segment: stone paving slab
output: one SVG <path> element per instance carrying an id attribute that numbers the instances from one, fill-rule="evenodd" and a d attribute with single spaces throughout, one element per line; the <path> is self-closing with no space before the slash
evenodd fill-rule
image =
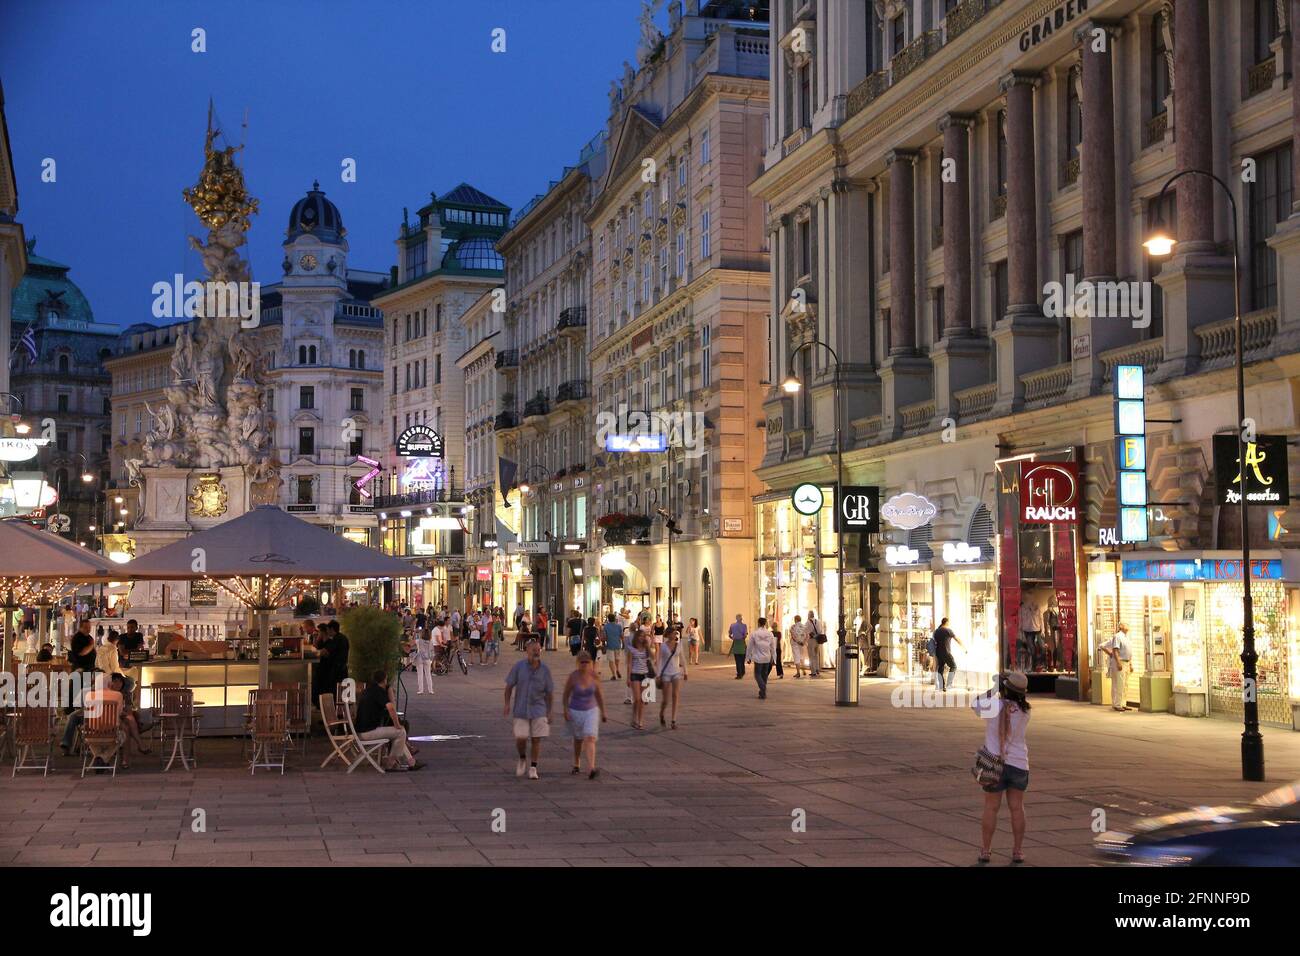
<path id="1" fill-rule="evenodd" d="M 298 864 L 461 866 L 969 866 L 978 846 L 982 798 L 966 770 L 983 736 L 982 724 L 966 707 L 895 708 L 891 682 L 864 681 L 859 708 L 833 707 L 833 681 L 773 680 L 768 701 L 757 701 L 752 681 L 734 681 L 731 661 L 708 657 L 685 685 L 678 731 L 659 727 L 655 706 L 647 706 L 648 732 L 633 730 L 620 686 L 604 683 L 610 719 L 600 737 L 601 778 L 570 775 L 571 742 L 561 719 L 544 747 L 539 781 L 516 778 L 509 722 L 499 716 L 504 665 L 438 678 L 435 695 L 402 701 L 416 734 L 451 733 L 478 737 L 420 744 L 425 771 L 381 776 L 365 767 L 348 776 L 339 765 L 319 769 L 326 747 L 313 738 L 307 755 L 291 754 L 289 772 L 248 775 L 237 741 L 200 740 L 198 769 L 162 774 L 157 757 L 141 756 L 115 778 L 79 778 L 79 762 L 57 757 L 51 776 L 0 774 L 0 865 L 272 866 Z M 1247 800 L 1300 775 L 1300 734 L 1266 728 L 1269 784 L 1249 784 L 1239 780 L 1239 726 L 1231 721 L 1130 713 L 1047 698 L 1034 699 L 1029 735 L 1031 767 L 1026 848 L 1030 866 L 1091 865 L 1092 812 L 1102 807 L 1111 826 L 1195 805 Z M 567 654 L 546 654 L 560 686 L 572 663 Z M 1009 836 L 1004 817 L 994 861 L 1006 864 Z M 193 810 L 206 810 L 207 832 L 192 833 Z M 791 829 L 800 809 L 806 830 Z M 493 830 L 502 810 L 506 832 Z"/>

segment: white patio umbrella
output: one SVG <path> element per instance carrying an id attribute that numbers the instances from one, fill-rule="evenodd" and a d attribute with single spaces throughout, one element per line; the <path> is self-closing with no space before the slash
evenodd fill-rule
<path id="1" fill-rule="evenodd" d="M 0 661 L 8 665 L 12 640 L 12 611 L 25 605 L 35 605 L 39 608 L 41 637 L 45 637 L 46 609 L 56 603 L 74 583 L 106 581 L 121 576 L 116 565 L 87 549 L 47 531 L 41 530 L 22 520 L 0 520 L 0 608 L 3 612 L 4 633 L 0 650 Z"/>
<path id="2" fill-rule="evenodd" d="M 263 505 L 225 522 L 132 560 L 127 566 L 117 566 L 116 577 L 126 574 L 136 580 L 210 580 L 257 614 L 259 637 L 259 686 L 268 687 L 269 663 L 269 612 L 288 603 L 291 592 L 316 579 L 403 578 L 423 576 L 423 568 L 353 542 L 326 529 L 304 521 L 272 505 Z"/>

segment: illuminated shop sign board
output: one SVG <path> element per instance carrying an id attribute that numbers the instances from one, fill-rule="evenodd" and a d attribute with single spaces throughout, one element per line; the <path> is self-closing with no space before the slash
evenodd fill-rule
<path id="1" fill-rule="evenodd" d="M 605 438 L 605 451 L 612 453 L 639 452 L 665 452 L 668 447 L 668 435 L 663 433 L 653 434 L 637 433 L 639 434 L 608 434 Z"/>
<path id="2" fill-rule="evenodd" d="M 834 528 L 835 532 L 868 533 L 878 533 L 880 513 L 878 486 L 845 486 L 837 490 Z"/>
<path id="3" fill-rule="evenodd" d="M 1118 365 L 1114 371 L 1116 458 L 1118 469 L 1116 492 L 1119 515 L 1118 530 L 1120 543 L 1146 542 L 1149 537 L 1146 459 L 1144 367 L 1140 365 Z"/>
<path id="4" fill-rule="evenodd" d="M 1242 561 L 1238 559 L 1177 559 L 1173 560 L 1122 560 L 1122 579 L 1132 581 L 1242 581 Z M 1254 559 L 1250 563 L 1252 579 L 1279 581 L 1283 580 L 1283 568 L 1281 559 Z"/>
<path id="5" fill-rule="evenodd" d="M 444 457 L 444 438 L 427 424 L 415 424 L 405 429 L 400 435 L 397 442 L 397 455 L 401 457 L 419 458 Z"/>
<path id="6" fill-rule="evenodd" d="M 1246 497 L 1248 505 L 1284 506 L 1289 505 L 1288 449 L 1286 436 L 1258 435 L 1255 441 L 1245 443 L 1245 466 L 1240 465 L 1238 436 L 1234 434 L 1213 435 L 1213 454 L 1216 482 L 1216 503 L 1222 505 L 1241 505 L 1242 471 L 1246 476 Z"/>
<path id="7" fill-rule="evenodd" d="M 820 512 L 824 503 L 824 495 L 820 486 L 812 483 L 802 483 L 794 488 L 791 494 L 791 505 L 797 513 L 806 517 L 814 516 Z"/>
<path id="8" fill-rule="evenodd" d="M 1071 524 L 1078 523 L 1081 494 L 1077 463 L 1072 462 L 1036 461 L 1021 461 L 1020 466 L 1020 521 L 1027 523 Z"/>
<path id="9" fill-rule="evenodd" d="M 904 530 L 913 530 L 929 523 L 937 515 L 938 507 L 926 497 L 908 491 L 891 497 L 880 507 L 880 513 L 891 526 Z"/>

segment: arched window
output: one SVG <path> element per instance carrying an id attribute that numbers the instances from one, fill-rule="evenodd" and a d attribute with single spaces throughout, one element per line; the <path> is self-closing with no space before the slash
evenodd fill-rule
<path id="1" fill-rule="evenodd" d="M 300 345 L 298 351 L 298 360 L 300 365 L 307 365 L 307 349 L 305 345 Z"/>
<path id="2" fill-rule="evenodd" d="M 68 374 L 70 370 L 70 361 L 68 355 L 63 354 L 58 357 L 58 372 L 61 374 Z"/>
<path id="3" fill-rule="evenodd" d="M 317 347 L 313 345 L 308 347 L 308 354 L 309 360 L 308 364 L 313 365 L 317 365 Z"/>
<path id="4" fill-rule="evenodd" d="M 349 352 L 349 368 L 356 368 L 356 356 L 357 354 L 355 349 L 351 349 Z"/>
<path id="5" fill-rule="evenodd" d="M 990 509 L 982 502 L 974 511 L 969 521 L 965 538 L 966 543 L 974 547 L 978 547 L 981 552 L 981 560 L 993 560 L 994 552 L 994 530 Z"/>
<path id="6" fill-rule="evenodd" d="M 365 350 L 358 350 L 357 355 L 357 368 L 362 369 L 366 369 L 365 356 Z"/>

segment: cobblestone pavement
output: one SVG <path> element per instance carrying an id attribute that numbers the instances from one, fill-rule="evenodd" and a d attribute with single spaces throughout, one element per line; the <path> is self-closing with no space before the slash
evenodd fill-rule
<path id="1" fill-rule="evenodd" d="M 248 774 L 235 741 L 200 741 L 200 769 L 160 774 L 157 757 L 136 757 L 132 769 L 113 779 L 79 779 L 79 761 L 57 757 L 55 774 L 0 775 L 0 861 L 7 864 L 228 865 L 318 863 L 476 865 L 971 865 L 976 854 L 981 800 L 967 769 L 982 738 L 981 721 L 964 706 L 907 709 L 890 704 L 896 683 L 864 680 L 859 708 L 833 707 L 833 674 L 818 681 L 774 678 L 767 701 L 758 701 L 753 680 L 735 681 L 731 659 L 709 656 L 686 684 L 678 730 L 634 731 L 620 685 L 605 682 L 610 718 L 600 736 L 600 778 L 570 775 L 572 744 L 561 721 L 543 751 L 541 780 L 517 779 L 509 722 L 501 717 L 502 680 L 518 653 L 507 649 L 500 665 L 435 679 L 435 695 L 405 701 L 414 734 L 462 735 L 421 744 L 424 771 L 380 776 L 367 767 L 347 776 L 338 764 L 319 770 L 326 744 L 315 737 L 306 758 L 292 755 L 289 772 Z M 1090 848 L 1094 808 L 1104 808 L 1110 826 L 1188 806 L 1248 799 L 1300 775 L 1300 733 L 1265 729 L 1269 783 L 1239 781 L 1239 726 L 1231 721 L 1128 713 L 1052 699 L 1033 699 L 1026 855 L 1031 866 L 1094 863 Z M 559 688 L 572 665 L 567 653 L 546 654 Z M 1010 841 L 1004 816 L 993 863 L 1007 863 Z M 206 815 L 206 832 L 191 832 L 196 809 Z M 800 809 L 806 817 L 806 833 L 791 829 Z"/>

